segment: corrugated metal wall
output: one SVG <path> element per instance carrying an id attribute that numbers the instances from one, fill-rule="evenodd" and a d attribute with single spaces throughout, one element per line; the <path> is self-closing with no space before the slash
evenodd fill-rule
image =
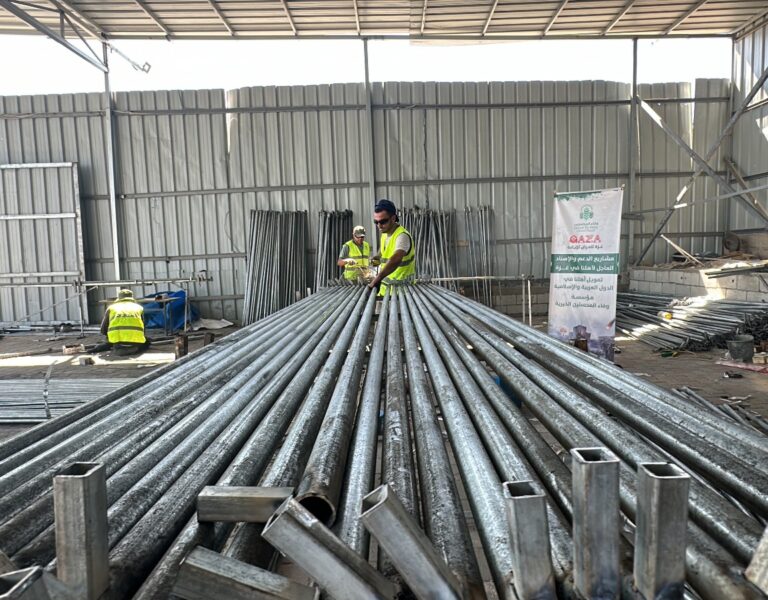
<path id="1" fill-rule="evenodd" d="M 180 277 L 204 270 L 213 278 L 210 283 L 193 285 L 191 294 L 205 315 L 240 318 L 247 214 L 253 207 L 310 211 L 310 246 L 315 246 L 315 215 L 320 209 L 351 208 L 357 221 L 372 227 L 369 196 L 368 127 L 363 84 L 338 84 L 322 86 L 272 87 L 220 90 L 121 93 L 115 95 L 119 238 L 126 278 Z M 549 208 L 554 191 L 587 190 L 626 184 L 628 176 L 629 85 L 609 82 L 498 82 L 490 83 L 386 83 L 373 85 L 374 167 L 377 197 L 389 197 L 402 207 L 456 208 L 459 218 L 458 236 L 464 240 L 463 208 L 488 204 L 495 208 L 499 274 L 547 276 L 551 216 Z M 89 278 L 111 279 L 112 263 L 101 100 L 98 95 L 26 98 L 0 98 L 0 163 L 67 159 L 80 162 Z M 640 87 L 643 98 L 689 98 L 694 95 L 704 101 L 654 104 L 672 126 L 700 152 L 718 135 L 727 114 L 728 82 L 721 80 L 698 81 L 693 91 L 687 83 Z M 635 211 L 668 206 L 692 170 L 691 160 L 642 114 L 639 118 L 638 184 Z M 671 237 L 694 251 L 719 248 L 718 233 L 723 228 L 723 208 L 714 202 L 681 212 L 668 227 Z M 662 213 L 648 213 L 635 226 L 635 255 Z M 693 197 L 714 195 L 712 185 L 700 178 Z M 666 260 L 670 253 L 664 242 L 654 244 L 653 261 Z M 627 227 L 624 223 L 623 255 L 628 256 Z"/>
<path id="2" fill-rule="evenodd" d="M 768 84 L 767 82 L 750 103 L 756 107 L 748 110 L 738 121 L 733 134 L 733 157 L 736 164 L 744 174 L 749 187 L 753 187 L 768 184 Z M 734 56 L 735 106 L 738 106 L 768 65 L 768 24 L 736 42 Z M 729 228 L 733 230 L 753 228 L 763 225 L 739 203 L 734 202 L 730 211 Z M 764 206 L 768 208 L 768 190 L 763 190 L 754 193 Z"/>

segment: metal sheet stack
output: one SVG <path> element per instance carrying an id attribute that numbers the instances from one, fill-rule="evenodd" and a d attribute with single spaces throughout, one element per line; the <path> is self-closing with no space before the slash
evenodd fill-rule
<path id="1" fill-rule="evenodd" d="M 472 301 L 432 284 L 400 287 L 375 310 L 377 297 L 364 287 L 329 287 L 181 360 L 0 445 L 0 549 L 19 565 L 53 566 L 54 546 L 51 476 L 75 461 L 103 463 L 106 471 L 110 587 L 104 598 L 160 599 L 171 595 L 182 563 L 209 560 L 199 545 L 224 557 L 266 567 L 272 563 L 276 547 L 311 573 L 313 580 L 335 598 L 394 597 L 405 582 L 415 592 L 424 579 L 451 587 L 456 598 L 485 597 L 477 563 L 486 562 L 499 597 L 509 597 L 511 580 L 522 587 L 528 572 L 521 547 L 551 548 L 552 579 L 559 598 L 575 598 L 574 577 L 583 571 L 584 554 L 574 554 L 574 533 L 599 520 L 612 525 L 619 546 L 619 508 L 628 525 L 622 528 L 621 556 L 632 557 L 632 523 L 638 525 L 638 540 L 645 540 L 639 500 L 648 463 L 673 463 L 681 474 L 692 473 L 686 518 L 675 520 L 688 546 L 684 557 L 691 597 L 753 599 L 761 595 L 742 575 L 759 542 L 768 509 L 768 437 L 727 419 Z M 196 498 L 206 485 L 293 488 L 292 496 L 267 523 L 198 522 Z M 508 524 L 506 503 L 521 490 L 535 489 L 549 524 L 541 538 Z M 612 491 L 611 485 L 578 487 L 585 463 L 607 455 L 615 476 L 615 503 L 587 500 L 584 489 Z M 433 569 L 416 581 L 406 559 L 414 555 L 408 541 L 418 540 Z M 633 568 L 617 554 L 611 586 L 624 585 Z M 469 513 L 479 534 L 479 547 L 471 543 Z M 377 547 L 379 571 L 373 570 L 366 560 Z M 387 537 L 381 523 L 390 523 L 401 535 Z M 333 581 L 357 591 L 339 595 Z M 561 460 L 562 449 L 574 451 L 570 463 Z M 663 548 L 649 558 L 666 562 Z M 466 491 L 468 514 L 458 490 Z"/>
<path id="2" fill-rule="evenodd" d="M 755 334 L 755 340 L 768 339 L 768 304 L 761 302 L 750 302 L 722 299 L 713 299 L 705 296 L 679 299 L 666 295 L 658 295 L 626 292 L 617 294 L 617 328 L 624 334 L 658 349 L 686 349 L 694 351 L 707 351 L 714 347 L 727 348 L 726 341 L 739 333 Z"/>
<path id="3" fill-rule="evenodd" d="M 351 210 L 343 211 L 319 211 L 318 218 L 317 255 L 315 273 L 315 291 L 328 286 L 330 282 L 338 280 L 343 272 L 337 265 L 337 261 L 342 245 L 352 238 L 352 230 L 354 226 L 352 219 L 353 215 Z M 371 246 L 375 249 L 375 239 L 368 239 Z"/>
<path id="4" fill-rule="evenodd" d="M 58 416 L 85 402 L 98 398 L 131 382 L 131 378 L 119 378 L 115 379 L 53 379 L 49 380 L 33 379 L 0 379 L 0 423 L 38 423 Z"/>
<path id="5" fill-rule="evenodd" d="M 251 211 L 250 219 L 246 265 L 246 282 L 242 324 L 247 325 L 267 316 L 295 302 L 297 298 L 303 296 L 308 285 L 307 241 L 308 223 L 306 211 Z"/>
<path id="6" fill-rule="evenodd" d="M 416 244 L 416 262 L 417 276 L 422 279 L 454 277 L 457 273 L 456 242 L 456 220 L 455 211 L 439 211 L 428 209 L 414 208 L 402 210 L 400 216 L 402 224 L 412 235 Z"/>

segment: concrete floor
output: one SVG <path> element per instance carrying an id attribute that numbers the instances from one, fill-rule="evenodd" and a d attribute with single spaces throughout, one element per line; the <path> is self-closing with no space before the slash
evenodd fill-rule
<path id="1" fill-rule="evenodd" d="M 768 417 L 768 375 L 741 370 L 742 378 L 737 379 L 723 378 L 723 372 L 736 370 L 714 363 L 726 353 L 723 349 L 702 353 L 684 352 L 673 358 L 662 358 L 648 346 L 633 340 L 618 338 L 617 345 L 621 352 L 616 357 L 616 362 L 626 370 L 666 388 L 688 386 L 715 403 L 734 396 L 742 397 L 751 396 L 744 403 L 760 414 Z M 81 340 L 74 336 L 51 340 L 52 334 L 28 335 L 10 334 L 0 339 L 0 354 L 40 350 L 53 348 L 54 352 L 41 355 L 12 359 L 0 359 L 0 379 L 21 378 L 44 378 L 52 363 L 51 378 L 95 378 L 140 377 L 153 368 L 174 360 L 174 347 L 172 343 L 155 346 L 141 357 L 112 359 L 103 354 L 95 357 L 95 365 L 79 366 L 78 358 L 85 355 L 66 356 L 61 354 L 61 345 L 78 343 L 93 344 L 104 339 L 96 333 Z M 30 426 L 22 425 L 0 426 L 0 441 Z M 190 340 L 189 352 L 202 347 L 202 339 Z M 217 339 L 236 329 L 229 328 L 215 332 Z"/>

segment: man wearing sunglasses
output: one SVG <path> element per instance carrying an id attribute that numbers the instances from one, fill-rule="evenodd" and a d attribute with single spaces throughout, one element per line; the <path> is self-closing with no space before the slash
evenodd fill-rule
<path id="1" fill-rule="evenodd" d="M 372 288 L 379 286 L 379 295 L 384 296 L 387 285 L 394 285 L 407 282 L 415 278 L 415 247 L 411 234 L 399 224 L 396 207 L 390 200 L 382 199 L 377 202 L 374 208 L 374 221 L 381 235 L 380 239 L 379 252 L 372 260 L 373 264 L 382 264 L 378 274 L 368 286 Z"/>
<path id="2" fill-rule="evenodd" d="M 344 268 L 344 276 L 347 281 L 355 282 L 359 280 L 366 275 L 370 254 L 370 247 L 369 243 L 365 241 L 366 231 L 363 226 L 359 225 L 354 227 L 351 240 L 347 241 L 342 247 L 337 263 L 338 266 Z"/>

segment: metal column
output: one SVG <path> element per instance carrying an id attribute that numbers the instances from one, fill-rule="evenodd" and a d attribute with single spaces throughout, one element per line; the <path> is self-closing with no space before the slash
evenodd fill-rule
<path id="1" fill-rule="evenodd" d="M 108 56 L 109 48 L 107 42 L 102 42 L 103 60 L 106 67 L 104 74 L 105 125 L 106 159 L 110 213 L 110 217 L 114 270 L 113 280 L 121 280 L 117 211 L 116 198 L 116 187 L 114 145 L 114 130 L 113 103 L 110 85 Z"/>
<path id="2" fill-rule="evenodd" d="M 631 213 L 635 210 L 637 192 L 636 169 L 637 141 L 638 125 L 637 100 L 638 42 L 637 38 L 633 38 L 632 43 L 633 52 L 632 65 L 632 80 L 629 125 L 628 175 L 627 190 L 627 212 Z M 630 219 L 628 223 L 628 249 L 627 268 L 634 262 L 635 221 Z"/>

